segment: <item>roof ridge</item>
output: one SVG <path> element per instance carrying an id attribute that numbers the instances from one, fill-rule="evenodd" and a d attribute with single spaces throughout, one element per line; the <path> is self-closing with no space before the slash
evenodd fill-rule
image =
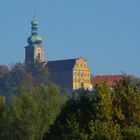
<path id="1" fill-rule="evenodd" d="M 54 60 L 47 61 L 49 62 L 62 61 L 63 61 L 76 60 L 80 58 L 72 58 L 70 59 L 66 59 Z"/>
<path id="2" fill-rule="evenodd" d="M 94 75 L 94 77 L 101 76 L 99 77 L 104 77 L 111 76 L 109 77 L 118 76 L 123 76 L 125 75 L 117 74 L 119 75 L 115 74 L 113 75 Z"/>

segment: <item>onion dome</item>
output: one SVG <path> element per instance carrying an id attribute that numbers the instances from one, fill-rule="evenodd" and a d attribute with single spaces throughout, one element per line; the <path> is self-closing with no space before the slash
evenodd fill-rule
<path id="1" fill-rule="evenodd" d="M 30 45 L 37 44 L 41 44 L 42 43 L 42 39 L 41 38 L 38 34 L 38 21 L 34 20 L 32 21 L 31 22 L 31 35 L 27 40 L 27 41 L 29 44 Z"/>
<path id="2" fill-rule="evenodd" d="M 34 20 L 32 22 L 31 20 L 31 25 L 34 26 L 38 26 L 38 21 Z"/>
<path id="3" fill-rule="evenodd" d="M 37 44 L 41 44 L 42 42 L 42 40 L 40 36 L 38 35 L 31 35 L 33 36 L 29 37 L 27 41 L 28 41 L 29 45 Z"/>

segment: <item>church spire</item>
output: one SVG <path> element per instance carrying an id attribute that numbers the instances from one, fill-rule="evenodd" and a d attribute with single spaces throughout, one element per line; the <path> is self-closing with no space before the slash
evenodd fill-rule
<path id="1" fill-rule="evenodd" d="M 32 36 L 28 37 L 27 42 L 28 42 L 28 46 L 25 47 L 25 63 L 31 62 L 34 63 L 35 61 L 44 62 L 44 47 L 43 49 L 41 42 L 42 44 L 42 40 L 41 38 L 38 34 L 38 22 L 35 18 L 34 16 L 34 18 L 31 22 L 31 35 Z"/>
<path id="2" fill-rule="evenodd" d="M 33 19 L 31 22 L 32 27 L 31 28 L 31 35 L 35 35 L 33 34 L 37 35 L 38 33 L 38 22 L 35 18 L 35 15 Z"/>
<path id="3" fill-rule="evenodd" d="M 42 43 L 42 39 L 41 38 L 38 34 L 38 22 L 35 18 L 35 15 L 33 19 L 31 22 L 31 35 L 28 39 L 27 42 L 28 40 L 29 45 L 40 44 Z"/>

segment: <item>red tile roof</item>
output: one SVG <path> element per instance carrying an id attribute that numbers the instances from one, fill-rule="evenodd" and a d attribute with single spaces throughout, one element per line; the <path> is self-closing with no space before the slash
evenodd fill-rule
<path id="1" fill-rule="evenodd" d="M 109 87 L 113 87 L 115 83 L 115 82 L 119 82 L 121 80 L 125 78 L 125 76 L 123 75 L 102 75 L 104 76 L 96 75 L 98 76 L 94 76 L 92 80 L 91 78 L 91 85 L 96 86 L 94 85 L 101 83 L 99 84 L 106 82 L 108 83 Z"/>

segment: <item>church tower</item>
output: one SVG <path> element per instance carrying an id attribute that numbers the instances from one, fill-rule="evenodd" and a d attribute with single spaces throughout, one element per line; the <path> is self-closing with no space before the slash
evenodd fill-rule
<path id="1" fill-rule="evenodd" d="M 29 45 L 25 47 L 25 64 L 29 63 L 33 63 L 37 61 L 40 62 L 44 62 L 44 48 L 42 46 L 42 40 L 40 36 L 38 34 L 38 21 L 36 21 L 35 18 L 32 22 L 31 20 L 31 35 L 27 40 L 28 44 Z"/>

